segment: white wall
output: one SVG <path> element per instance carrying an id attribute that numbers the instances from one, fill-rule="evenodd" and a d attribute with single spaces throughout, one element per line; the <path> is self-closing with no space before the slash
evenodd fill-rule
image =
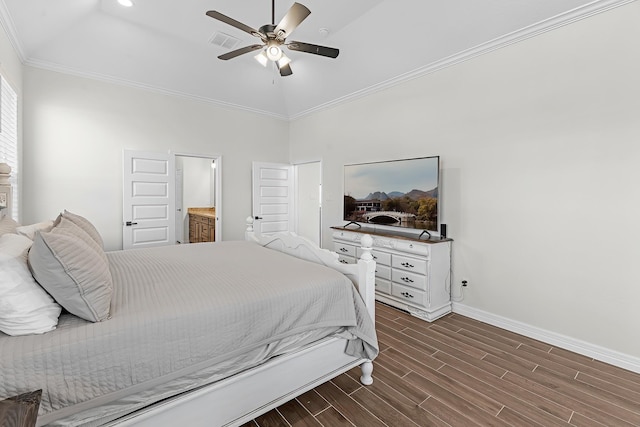
<path id="1" fill-rule="evenodd" d="M 246 217 L 251 215 L 251 164 L 253 160 L 272 162 L 288 162 L 288 122 L 247 112 L 226 110 L 211 104 L 58 73 L 25 66 L 24 81 L 24 142 L 23 169 L 25 173 L 23 184 L 23 222 L 28 223 L 55 217 L 64 208 L 90 218 L 103 236 L 107 249 L 122 248 L 122 149 L 203 154 L 209 153 L 222 155 L 222 233 L 226 240 L 243 238 Z"/>
<path id="2" fill-rule="evenodd" d="M 214 202 L 211 197 L 213 193 L 211 187 L 212 181 L 211 177 L 213 170 L 211 167 L 212 159 L 193 157 L 182 157 L 183 165 L 183 185 L 184 189 L 183 196 L 183 205 L 187 207 L 210 207 L 214 206 Z"/>
<path id="3" fill-rule="evenodd" d="M 442 179 L 442 219 L 454 241 L 453 266 L 454 293 L 462 279 L 470 281 L 463 302 L 469 307 L 640 358 L 640 263 L 638 259 L 640 204 L 640 48 L 640 2 L 635 2 L 372 95 L 294 121 L 290 127 L 291 158 L 294 163 L 309 158 L 323 158 L 324 225 L 341 225 L 343 164 L 350 163 L 435 155 L 441 155 Z M 329 247 L 331 233 L 325 233 L 324 246 Z"/>

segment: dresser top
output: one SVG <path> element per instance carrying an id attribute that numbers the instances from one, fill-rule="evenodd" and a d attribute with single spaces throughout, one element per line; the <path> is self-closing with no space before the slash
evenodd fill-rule
<path id="1" fill-rule="evenodd" d="M 426 233 L 419 238 L 419 234 L 416 233 L 417 230 L 412 230 L 411 232 L 402 230 L 382 230 L 371 227 L 364 226 L 364 225 L 359 228 L 355 226 L 351 225 L 349 226 L 332 226 L 331 229 L 338 231 L 354 232 L 355 233 L 368 234 L 374 236 L 379 236 L 425 243 L 432 243 L 432 244 L 444 242 L 450 242 L 454 239 L 448 238 L 442 239 L 438 236 L 429 237 Z"/>
<path id="2" fill-rule="evenodd" d="M 201 216 L 215 219 L 216 218 L 216 214 L 215 207 L 190 207 L 187 211 L 188 214 Z"/>

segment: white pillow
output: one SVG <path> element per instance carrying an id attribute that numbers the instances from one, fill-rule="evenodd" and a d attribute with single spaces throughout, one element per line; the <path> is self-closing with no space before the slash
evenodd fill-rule
<path id="1" fill-rule="evenodd" d="M 28 268 L 26 254 L 32 242 L 29 238 L 15 234 L 0 235 L 0 297 L 0 331 L 12 336 L 45 333 L 56 328 L 61 311 L 61 307 L 35 282 Z"/>
<path id="2" fill-rule="evenodd" d="M 19 225 L 16 221 L 11 218 L 7 216 L 4 216 L 0 218 L 0 235 L 2 235 L 10 233 L 15 233 L 16 229 Z"/>
<path id="3" fill-rule="evenodd" d="M 4 255 L 9 256 L 15 258 L 22 257 L 26 260 L 28 255 L 28 251 L 31 246 L 33 242 L 28 238 L 21 235 L 8 233 L 0 236 L 0 255 Z"/>
<path id="4" fill-rule="evenodd" d="M 29 238 L 30 240 L 34 240 L 35 234 L 38 231 L 50 231 L 53 227 L 54 222 L 51 219 L 50 221 L 46 221 L 29 225 L 22 226 L 16 227 L 16 233 L 24 236 Z"/>

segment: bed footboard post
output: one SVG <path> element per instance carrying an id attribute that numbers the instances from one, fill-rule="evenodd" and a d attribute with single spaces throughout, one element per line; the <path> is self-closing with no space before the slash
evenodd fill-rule
<path id="1" fill-rule="evenodd" d="M 247 216 L 246 221 L 245 240 L 250 241 L 255 241 L 254 234 L 255 236 L 254 230 L 253 223 L 254 225 L 254 220 L 252 216 Z"/>
<path id="2" fill-rule="evenodd" d="M 364 385 L 369 385 L 373 384 L 372 371 L 373 373 L 373 365 L 372 361 L 365 361 L 361 366 L 360 365 L 362 374 L 360 378 L 360 382 Z"/>
<path id="3" fill-rule="evenodd" d="M 364 301 L 372 320 L 375 322 L 375 262 L 372 255 L 373 238 L 368 235 L 362 235 L 361 242 L 362 255 L 358 261 L 359 275 L 359 291 Z"/>

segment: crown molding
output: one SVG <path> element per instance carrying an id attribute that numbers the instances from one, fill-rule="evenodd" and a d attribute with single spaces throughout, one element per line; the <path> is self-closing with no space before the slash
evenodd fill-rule
<path id="1" fill-rule="evenodd" d="M 18 37 L 13 20 L 6 6 L 4 0 L 0 1 L 0 24 L 4 30 L 14 50 L 20 61 L 24 64 L 26 56 L 23 49 Z"/>
<path id="2" fill-rule="evenodd" d="M 214 105 L 221 108 L 229 110 L 239 110 L 256 114 L 267 116 L 281 120 L 288 120 L 287 116 L 263 110 L 257 109 L 204 97 L 151 85 L 146 84 L 135 81 L 120 78 L 104 74 L 82 71 L 46 61 L 30 60 L 25 60 L 24 65 L 68 75 L 100 81 L 147 91 L 151 92 Z"/>
<path id="3" fill-rule="evenodd" d="M 307 115 L 331 108 L 340 104 L 364 97 L 383 90 L 426 75 L 491 52 L 500 49 L 572 23 L 629 3 L 635 2 L 637 0 L 597 0 L 585 5 L 568 11 L 532 25 L 494 39 L 427 65 L 347 95 L 290 116 L 290 121 Z"/>

